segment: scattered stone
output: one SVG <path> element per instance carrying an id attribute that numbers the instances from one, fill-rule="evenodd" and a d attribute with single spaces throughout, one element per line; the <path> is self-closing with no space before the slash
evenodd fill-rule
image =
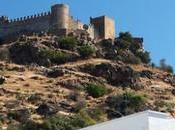
<path id="1" fill-rule="evenodd" d="M 69 79 L 71 80 L 61 81 L 57 83 L 66 87 L 66 88 L 75 90 L 75 89 L 79 90 L 83 90 L 84 88 L 83 83 L 78 79 Z"/>
<path id="2" fill-rule="evenodd" d="M 52 78 L 56 78 L 64 75 L 64 73 L 65 73 L 63 69 L 58 68 L 54 68 L 52 69 L 47 72 L 47 76 Z"/>
<path id="3" fill-rule="evenodd" d="M 5 107 L 9 109 L 11 109 L 18 108 L 20 104 L 20 101 L 16 100 L 14 100 L 6 102 Z"/>
<path id="4" fill-rule="evenodd" d="M 0 88 L 0 96 L 2 96 L 8 93 L 6 91 L 4 88 Z"/>
<path id="5" fill-rule="evenodd" d="M 63 101 L 59 103 L 61 108 L 66 109 L 66 110 L 71 111 L 73 108 L 70 103 L 66 102 L 67 101 Z"/>
<path id="6" fill-rule="evenodd" d="M 142 83 L 137 82 L 131 86 L 131 89 L 136 90 L 134 91 L 138 91 L 141 90 L 145 88 L 145 85 Z"/>
<path id="7" fill-rule="evenodd" d="M 175 86 L 175 76 L 171 75 L 165 75 L 162 80 L 167 83 L 172 84 L 170 85 Z"/>
<path id="8" fill-rule="evenodd" d="M 146 78 L 144 77 L 151 79 L 153 78 L 153 73 L 151 71 L 147 70 L 142 70 L 144 71 L 140 72 L 140 76 Z"/>
<path id="9" fill-rule="evenodd" d="M 11 67 L 7 69 L 10 71 L 14 71 L 21 72 L 25 72 L 25 67 L 13 66 L 15 67 Z"/>
<path id="10" fill-rule="evenodd" d="M 110 109 L 107 110 L 108 118 L 110 119 L 119 118 L 123 116 L 120 112 Z"/>
<path id="11" fill-rule="evenodd" d="M 47 116 L 52 115 L 57 113 L 58 111 L 56 108 L 49 104 L 41 104 L 36 110 L 37 113 L 41 115 Z"/>
<path id="12" fill-rule="evenodd" d="M 1 76 L 0 77 L 0 85 L 2 85 L 5 81 L 5 77 Z"/>
<path id="13" fill-rule="evenodd" d="M 175 89 L 174 90 L 173 88 L 172 93 L 175 97 Z"/>
<path id="14" fill-rule="evenodd" d="M 25 122 L 30 118 L 31 114 L 29 110 L 27 109 L 21 109 L 13 111 L 9 113 L 8 112 L 8 117 L 18 121 L 21 122 L 25 123 L 23 122 Z"/>
<path id="15" fill-rule="evenodd" d="M 93 75 L 98 77 L 102 77 L 106 79 L 110 84 L 115 85 L 128 86 L 132 85 L 137 82 L 137 80 L 139 76 L 139 74 L 130 67 L 128 66 L 121 66 L 117 64 L 103 63 L 92 67 L 91 69 L 86 68 L 86 65 L 84 68 L 80 68 L 81 70 L 89 73 Z M 88 69 L 88 71 L 86 70 Z"/>

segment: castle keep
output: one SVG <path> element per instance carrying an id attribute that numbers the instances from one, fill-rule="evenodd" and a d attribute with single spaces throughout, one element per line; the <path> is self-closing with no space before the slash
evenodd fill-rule
<path id="1" fill-rule="evenodd" d="M 1 16 L 0 19 L 0 38 L 4 39 L 3 38 L 17 35 L 22 34 L 29 34 L 34 32 L 38 33 L 43 32 L 47 32 L 52 31 L 58 35 L 67 35 L 70 33 L 78 31 L 84 31 L 88 32 L 89 36 L 90 37 L 94 39 L 107 39 L 109 38 L 114 39 L 115 37 L 115 24 L 114 20 L 106 16 L 103 16 L 95 18 L 90 18 L 90 23 L 89 25 L 85 25 L 78 20 L 76 20 L 70 15 L 69 6 L 64 4 L 57 4 L 52 6 L 50 11 L 35 15 L 18 18 L 16 19 L 10 20 L 5 16 Z"/>

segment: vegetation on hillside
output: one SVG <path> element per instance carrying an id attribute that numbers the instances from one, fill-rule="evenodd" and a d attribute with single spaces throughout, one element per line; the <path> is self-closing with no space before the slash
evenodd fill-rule
<path id="1" fill-rule="evenodd" d="M 70 36 L 61 38 L 57 36 L 47 35 L 21 36 L 18 40 L 3 47 L 3 51 L 0 50 L 0 59 L 4 62 L 0 62 L 0 93 L 3 112 L 0 112 L 0 124 L 3 126 L 8 126 L 7 130 L 75 130 L 104 121 L 149 109 L 168 112 L 175 113 L 175 88 L 175 79 L 172 66 L 167 64 L 165 60 L 161 60 L 159 67 L 151 63 L 150 53 L 143 49 L 142 45 L 135 42 L 133 36 L 128 32 L 122 32 L 114 41 L 110 39 L 106 39 L 96 43 L 96 42 L 85 37 Z"/>

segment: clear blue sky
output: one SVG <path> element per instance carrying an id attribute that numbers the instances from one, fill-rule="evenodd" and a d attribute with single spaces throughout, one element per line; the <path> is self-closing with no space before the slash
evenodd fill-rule
<path id="1" fill-rule="evenodd" d="M 144 37 L 145 49 L 151 52 L 151 56 L 153 60 L 157 64 L 162 57 L 168 60 L 166 61 L 175 67 L 175 62 L 174 58 L 175 50 L 175 7 L 175 0 L 0 0 L 0 15 L 6 15 L 12 18 L 28 15 L 49 10 L 51 5 L 62 2 L 69 4 L 71 8 L 71 14 L 82 21 L 88 24 L 90 16 L 108 15 L 112 17 L 116 20 L 116 27 L 117 33 L 124 31 L 129 31 L 135 36 Z"/>

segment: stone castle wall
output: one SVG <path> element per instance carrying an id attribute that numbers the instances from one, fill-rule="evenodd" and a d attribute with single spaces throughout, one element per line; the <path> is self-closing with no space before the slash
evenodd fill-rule
<path id="1" fill-rule="evenodd" d="M 3 23 L 0 23 L 0 37 L 4 37 L 9 35 L 13 35 L 23 32 L 36 32 L 47 31 L 49 30 L 51 14 L 50 12 L 45 12 L 47 13 L 43 13 L 35 15 L 24 17 L 18 18 L 13 20 L 9 20 Z"/>
<path id="2" fill-rule="evenodd" d="M 105 21 L 104 19 L 105 26 L 104 31 L 105 33 L 104 38 L 107 39 L 111 38 L 114 39 L 115 37 L 115 24 L 114 20 L 106 16 L 105 17 Z"/>
<path id="3" fill-rule="evenodd" d="M 66 5 L 62 4 L 58 4 L 51 7 L 51 12 L 47 12 L 35 15 L 23 17 L 11 20 L 8 20 L 8 18 L 3 16 L 1 17 L 0 18 L 0 38 L 3 37 L 5 37 L 11 35 L 17 35 L 21 33 L 24 34 L 22 33 L 39 32 L 47 32 L 51 29 L 61 30 L 61 32 L 66 33 L 65 29 L 66 30 L 70 30 L 83 29 L 83 23 L 77 20 L 74 20 L 72 16 L 69 15 L 69 7 Z M 58 32 L 60 32 L 59 30 Z"/>
<path id="4" fill-rule="evenodd" d="M 17 36 L 20 34 L 26 34 L 45 32 L 51 31 L 57 34 L 58 35 L 66 35 L 70 32 L 74 32 L 75 31 L 80 30 L 84 31 L 84 24 L 79 21 L 80 20 L 75 20 L 69 13 L 69 6 L 64 4 L 56 4 L 51 7 L 51 11 L 35 15 L 19 18 L 12 20 L 8 20 L 8 18 L 4 16 L 0 17 L 0 40 L 2 37 L 2 39 L 6 37 L 9 39 L 10 36 Z M 91 19 L 90 24 L 86 30 L 91 38 L 100 39 L 105 39 L 112 38 L 112 40 L 115 36 L 115 24 L 114 20 L 109 18 L 105 16 L 100 16 L 102 17 L 98 17 Z"/>
<path id="5" fill-rule="evenodd" d="M 115 37 L 115 21 L 112 19 L 106 16 L 99 16 L 101 17 L 91 18 L 90 21 L 93 26 L 94 24 L 94 37 L 98 39 L 110 39 L 108 38 L 114 39 Z"/>

